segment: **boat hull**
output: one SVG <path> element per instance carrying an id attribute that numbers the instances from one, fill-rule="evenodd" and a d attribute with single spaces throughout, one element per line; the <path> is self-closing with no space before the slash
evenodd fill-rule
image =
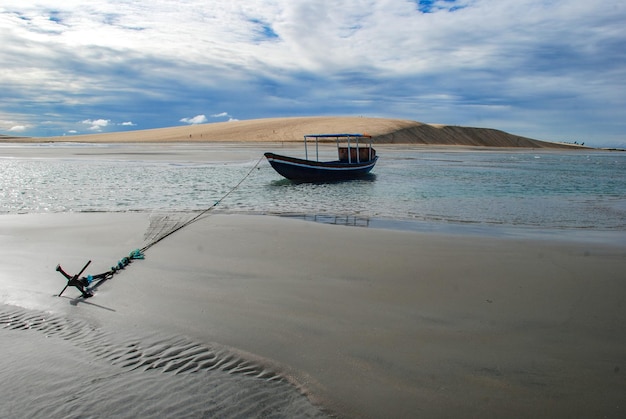
<path id="1" fill-rule="evenodd" d="M 377 156 L 370 160 L 364 162 L 354 163 L 350 163 L 341 161 L 321 162 L 290 157 L 267 152 L 265 156 L 270 164 L 279 174 L 288 179 L 300 182 L 314 182 L 356 179 L 366 176 L 374 167 L 378 158 Z"/>

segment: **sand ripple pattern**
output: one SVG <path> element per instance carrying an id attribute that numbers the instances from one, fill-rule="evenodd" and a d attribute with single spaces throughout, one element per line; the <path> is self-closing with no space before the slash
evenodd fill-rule
<path id="1" fill-rule="evenodd" d="M 16 411 L 20 414 L 33 417 L 50 415 L 51 411 L 64 416 L 94 415 L 91 399 L 83 388 L 101 388 L 99 395 L 107 395 L 117 402 L 106 404 L 106 410 L 98 413 L 124 417 L 142 416 L 149 414 L 184 417 L 327 417 L 281 375 L 218 345 L 204 345 L 183 337 L 165 338 L 161 336 L 134 339 L 130 342 L 116 343 L 117 336 L 112 336 L 85 321 L 57 316 L 50 314 L 5 306 L 0 308 L 0 328 L 15 331 L 38 331 L 39 338 L 56 338 L 85 353 L 87 358 L 97 360 L 88 362 L 90 372 L 77 370 L 71 384 L 79 395 L 54 407 L 54 401 L 45 399 L 45 395 L 38 398 L 43 404 L 40 409 L 30 401 Z M 140 394 L 149 394 L 145 402 L 129 401 L 127 393 L 134 391 Z M 63 396 L 50 394 L 50 400 L 66 397 L 64 391 Z M 44 352 L 54 347 L 54 339 L 47 346 Z"/>

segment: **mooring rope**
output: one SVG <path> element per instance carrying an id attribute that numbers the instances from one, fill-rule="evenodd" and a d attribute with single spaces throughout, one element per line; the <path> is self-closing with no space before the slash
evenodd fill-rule
<path id="1" fill-rule="evenodd" d="M 130 252 L 128 256 L 123 258 L 114 266 L 112 266 L 110 270 L 100 274 L 94 275 L 88 275 L 85 277 L 79 278 L 83 272 L 91 262 L 90 260 L 78 274 L 73 276 L 67 273 L 58 265 L 56 270 L 60 272 L 67 278 L 68 282 L 59 295 L 60 296 L 68 286 L 74 286 L 80 290 L 84 298 L 91 297 L 93 294 L 91 290 L 95 288 L 89 286 L 94 282 L 100 283 L 109 279 L 133 261 L 139 259 L 144 259 L 144 252 L 167 237 L 197 221 L 218 205 L 240 186 L 252 173 L 258 166 L 265 156 L 261 156 L 256 163 L 239 182 L 220 198 L 209 207 L 198 214 L 189 220 L 180 225 L 175 226 L 172 230 L 161 236 L 155 239 L 140 249 L 136 249 Z"/>
<path id="2" fill-rule="evenodd" d="M 225 194 L 212 205 L 181 225 L 177 226 L 167 233 L 156 239 L 139 250 L 143 253 L 151 247 L 158 243 L 167 237 L 195 222 L 218 205 L 242 184 L 251 174 L 258 166 L 264 157 L 262 155 L 256 163 L 240 181 Z"/>

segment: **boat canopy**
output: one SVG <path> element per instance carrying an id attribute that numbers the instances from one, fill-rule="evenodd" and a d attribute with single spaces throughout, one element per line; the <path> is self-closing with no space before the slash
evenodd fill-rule
<path id="1" fill-rule="evenodd" d="M 340 133 L 338 134 L 318 134 L 306 135 L 303 137 L 310 138 L 337 138 L 356 137 L 363 137 L 370 138 L 373 136 L 366 134 L 356 134 L 344 133 Z"/>
<path id="2" fill-rule="evenodd" d="M 371 150 L 372 141 L 372 136 L 367 134 L 349 133 L 339 133 L 335 134 L 316 134 L 304 135 L 305 155 L 305 159 L 308 160 L 308 149 L 307 138 L 315 138 L 316 154 L 316 161 L 319 161 L 319 150 L 318 145 L 319 139 L 328 138 L 332 138 L 336 140 L 338 151 L 341 153 L 339 149 L 339 138 L 346 138 L 348 145 L 347 149 L 348 157 L 348 162 L 352 164 L 351 152 L 349 151 L 352 147 L 350 143 L 351 139 L 355 139 L 356 144 L 357 156 L 357 162 L 360 162 L 359 145 L 359 138 L 369 138 L 369 149 Z M 371 161 L 372 155 L 371 151 L 369 153 L 369 158 Z"/>

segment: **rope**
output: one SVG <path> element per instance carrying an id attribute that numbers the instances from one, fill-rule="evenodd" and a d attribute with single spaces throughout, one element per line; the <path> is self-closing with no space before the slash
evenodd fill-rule
<path id="1" fill-rule="evenodd" d="M 136 249 L 130 252 L 128 256 L 123 258 L 114 266 L 108 271 L 95 275 L 88 275 L 85 277 L 79 278 L 82 273 L 91 262 L 90 260 L 80 273 L 74 276 L 67 273 L 58 265 L 56 269 L 69 281 L 59 295 L 60 297 L 68 286 L 73 286 L 79 289 L 83 297 L 86 298 L 93 296 L 92 290 L 95 290 L 99 284 L 109 279 L 130 264 L 133 260 L 144 259 L 144 252 L 167 237 L 195 222 L 218 205 L 234 191 L 250 176 L 254 169 L 258 167 L 263 158 L 263 155 L 241 180 L 225 194 L 212 205 L 181 225 L 177 226 L 167 233 L 140 249 Z M 95 282 L 95 287 L 90 285 Z"/>
<path id="2" fill-rule="evenodd" d="M 143 253 L 147 250 L 167 237 L 195 222 L 218 205 L 242 184 L 251 174 L 258 166 L 264 157 L 262 155 L 257 162 L 241 180 L 225 194 L 212 205 L 208 208 L 204 210 L 194 217 L 181 225 L 174 228 L 169 232 L 156 239 L 140 249 L 140 252 Z"/>

